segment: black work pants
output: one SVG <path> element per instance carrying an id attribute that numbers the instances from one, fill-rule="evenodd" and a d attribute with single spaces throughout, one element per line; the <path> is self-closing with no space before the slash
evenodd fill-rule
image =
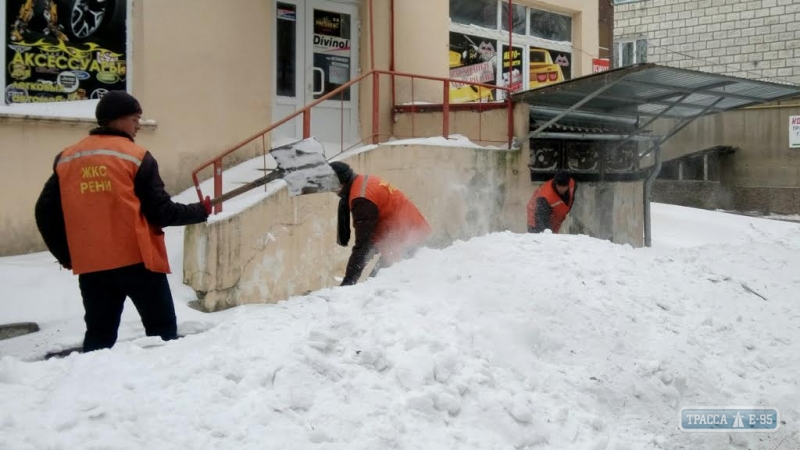
<path id="1" fill-rule="evenodd" d="M 153 272 L 145 268 L 144 263 L 121 268 L 79 275 L 79 284 L 84 304 L 86 329 L 83 347 L 84 352 L 113 347 L 117 339 L 120 320 L 126 297 L 130 297 L 140 316 L 147 336 L 159 336 L 164 340 L 177 339 L 177 325 L 173 302 L 166 274 Z"/>

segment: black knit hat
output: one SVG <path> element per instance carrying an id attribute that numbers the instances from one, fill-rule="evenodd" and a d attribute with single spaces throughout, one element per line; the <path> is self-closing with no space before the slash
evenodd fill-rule
<path id="1" fill-rule="evenodd" d="M 134 114 L 142 114 L 142 109 L 138 101 L 132 96 L 125 91 L 119 90 L 115 91 L 110 91 L 103 95 L 97 105 L 95 114 L 98 124 L 103 126 L 116 119 Z"/>
<path id="2" fill-rule="evenodd" d="M 351 167 L 347 164 L 339 161 L 335 161 L 330 163 L 330 165 L 342 185 L 346 185 L 355 178 L 355 174 Z"/>
<path id="3" fill-rule="evenodd" d="M 564 186 L 568 186 L 570 181 L 570 175 L 568 171 L 564 170 L 559 170 L 555 175 L 555 177 L 554 177 L 556 185 Z"/>

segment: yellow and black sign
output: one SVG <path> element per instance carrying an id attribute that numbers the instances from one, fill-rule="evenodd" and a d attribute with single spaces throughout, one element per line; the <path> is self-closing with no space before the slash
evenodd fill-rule
<path id="1" fill-rule="evenodd" d="M 102 2 L 70 2 L 55 0 L 6 0 L 6 75 L 5 104 L 15 103 L 58 102 L 100 98 L 108 90 L 124 90 L 126 86 L 127 62 L 127 32 L 126 28 L 127 0 L 109 0 Z"/>

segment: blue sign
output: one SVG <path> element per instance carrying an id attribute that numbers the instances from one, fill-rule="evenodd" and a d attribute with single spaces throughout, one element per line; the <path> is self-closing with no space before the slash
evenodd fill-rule
<path id="1" fill-rule="evenodd" d="M 745 406 L 743 407 L 686 407 L 681 409 L 680 416 L 680 427 L 682 431 L 701 432 L 772 432 L 778 429 L 780 422 L 777 407 Z"/>

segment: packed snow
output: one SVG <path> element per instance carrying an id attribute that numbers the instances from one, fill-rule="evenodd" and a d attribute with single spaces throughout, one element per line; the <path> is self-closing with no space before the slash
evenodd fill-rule
<path id="1" fill-rule="evenodd" d="M 145 336 L 135 310 L 127 304 L 118 344 L 113 349 L 42 360 L 46 352 L 80 345 L 83 331 L 82 307 L 76 278 L 60 268 L 47 253 L 0 258 L 0 282 L 8 294 L 0 306 L 0 322 L 37 321 L 40 332 L 0 341 L 0 449 L 189 449 L 212 448 L 261 449 L 647 449 L 800 448 L 800 392 L 797 374 L 800 367 L 800 314 L 795 307 L 800 281 L 800 224 L 653 204 L 653 248 L 634 248 L 582 236 L 501 232 L 458 242 L 443 250 L 426 249 L 357 286 L 330 288 L 275 304 L 251 305 L 207 315 L 186 306 L 197 296 L 181 282 L 182 228 L 167 228 L 167 241 L 174 274 L 170 275 L 182 339 L 166 343 Z M 678 412 L 682 406 L 769 405 L 780 409 L 782 425 L 773 433 L 687 433 L 679 430 Z"/>

